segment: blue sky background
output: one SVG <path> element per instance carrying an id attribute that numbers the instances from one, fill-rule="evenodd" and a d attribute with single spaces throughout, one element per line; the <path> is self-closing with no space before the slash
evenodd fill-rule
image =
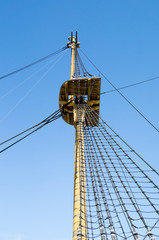
<path id="1" fill-rule="evenodd" d="M 159 75 L 159 0 L 152 0 L 98 0 L 74 1 L 30 0 L 12 1 L 6 0 L 0 2 L 0 27 L 1 31 L 0 44 L 0 75 L 5 74 L 63 47 L 66 43 L 71 31 L 78 30 L 81 48 L 110 80 L 118 87 L 148 79 Z M 0 168 L 0 240 L 68 240 L 72 238 L 73 183 L 74 165 L 74 128 L 66 124 L 63 120 L 59 120 L 49 125 L 1 155 Z M 6 79 L 0 80 L 0 142 L 29 127 L 40 121 L 58 108 L 58 98 L 60 87 L 64 81 L 68 80 L 70 76 L 70 50 L 68 49 L 64 55 L 62 54 L 32 68 Z M 158 158 L 159 140 L 159 134 L 152 128 L 116 93 L 110 93 L 101 97 L 101 115 L 124 139 L 154 167 L 159 170 Z M 143 114 L 159 128 L 159 79 L 154 81 L 121 91 Z M 86 59 L 82 57 L 83 61 L 89 72 L 99 76 L 96 70 L 92 68 Z M 111 89 L 106 80 L 102 79 L 102 91 L 106 91 Z M 27 81 L 13 92 L 4 97 L 5 94 L 23 81 Z M 51 67 L 48 73 L 42 80 L 41 77 Z"/>

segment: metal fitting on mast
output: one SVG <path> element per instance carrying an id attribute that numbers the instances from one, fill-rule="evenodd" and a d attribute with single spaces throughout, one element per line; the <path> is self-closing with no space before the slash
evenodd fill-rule
<path id="1" fill-rule="evenodd" d="M 70 48 L 75 48 L 73 47 L 79 48 L 80 46 L 80 42 L 77 41 L 78 37 L 77 30 L 76 33 L 76 37 L 73 36 L 73 32 L 71 32 L 71 37 L 68 38 L 69 42 L 67 42 L 67 47 Z"/>

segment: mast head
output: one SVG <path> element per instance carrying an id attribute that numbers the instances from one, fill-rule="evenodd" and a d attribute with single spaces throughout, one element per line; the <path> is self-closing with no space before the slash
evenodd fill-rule
<path id="1" fill-rule="evenodd" d="M 92 126 L 97 126 L 98 124 L 98 120 L 100 100 L 100 92 L 101 78 L 91 77 L 87 76 L 87 72 L 83 74 L 85 78 L 81 78 L 79 74 L 77 78 L 75 78 L 76 68 L 75 59 L 77 62 L 77 53 L 76 48 L 80 48 L 80 44 L 77 40 L 77 30 L 76 33 L 76 37 L 73 36 L 73 32 L 71 32 L 71 37 L 68 38 L 69 42 L 67 43 L 67 47 L 72 49 L 71 50 L 71 73 L 70 80 L 66 81 L 61 87 L 59 97 L 59 104 L 63 118 L 68 124 L 75 125 L 76 121 L 75 114 L 75 109 L 77 106 L 77 99 L 83 99 L 85 103 L 87 103 L 97 114 L 96 120 L 97 119 L 96 123 L 92 123 Z M 70 102 L 69 104 L 70 100 L 74 100 L 71 103 Z M 67 105 L 64 109 L 63 107 L 64 105 Z M 89 73 L 88 74 L 88 75 L 92 76 Z"/>
<path id="2" fill-rule="evenodd" d="M 73 32 L 71 32 L 71 36 L 68 38 L 69 42 L 67 42 L 67 46 L 68 48 L 72 48 L 72 45 L 75 45 L 77 49 L 78 48 L 80 47 L 80 42 L 77 42 L 78 34 L 76 30 L 76 37 L 73 36 Z"/>

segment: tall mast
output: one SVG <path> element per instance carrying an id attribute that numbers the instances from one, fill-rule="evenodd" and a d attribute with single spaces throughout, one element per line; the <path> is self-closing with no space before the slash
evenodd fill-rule
<path id="1" fill-rule="evenodd" d="M 85 119 L 85 112 L 83 108 L 79 109 L 78 104 L 78 100 L 74 101 L 74 106 L 73 113 L 74 117 L 75 137 L 75 155 L 74 176 L 74 201 L 73 222 L 73 240 L 87 240 L 87 228 L 86 197 L 86 193 L 85 172 L 85 163 L 84 142 L 84 133 L 83 131 Z M 77 51 L 76 47 L 80 47 L 80 43 L 77 42 L 77 31 L 76 33 L 76 37 L 73 37 L 73 33 L 71 33 L 71 37 L 69 39 L 71 40 L 68 46 L 71 47 L 71 70 L 70 79 L 74 79 L 76 70 L 75 67 L 75 60 Z"/>
<path id="2" fill-rule="evenodd" d="M 87 240 L 87 222 L 86 199 L 86 175 L 85 170 L 84 133 L 84 129 L 88 124 L 85 119 L 85 110 L 86 104 L 90 106 L 99 115 L 100 95 L 100 87 L 101 79 L 99 78 L 87 76 L 84 72 L 82 77 L 76 78 L 76 60 L 78 61 L 77 55 L 77 50 L 80 46 L 80 44 L 77 40 L 77 31 L 76 33 L 76 37 L 73 36 L 72 32 L 70 37 L 66 47 L 71 48 L 71 67 L 70 80 L 63 83 L 60 89 L 59 100 L 59 108 L 60 106 L 62 116 L 65 122 L 75 127 L 75 153 L 74 176 L 74 198 L 73 221 L 73 240 Z M 98 116 L 97 121 L 91 124 L 91 126 L 98 126 Z"/>

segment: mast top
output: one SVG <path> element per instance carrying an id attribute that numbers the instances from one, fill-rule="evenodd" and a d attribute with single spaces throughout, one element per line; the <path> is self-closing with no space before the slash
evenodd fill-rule
<path id="1" fill-rule="evenodd" d="M 69 48 L 73 48 L 74 47 L 79 48 L 80 46 L 80 42 L 76 41 L 78 40 L 78 34 L 76 30 L 76 35 L 74 38 L 73 33 L 74 32 L 71 32 L 71 36 L 68 38 L 69 42 L 67 42 L 67 47 Z"/>
<path id="2" fill-rule="evenodd" d="M 67 43 L 67 47 L 72 49 L 71 50 L 71 69 L 70 80 L 67 81 L 63 83 L 60 90 L 59 99 L 59 107 L 60 107 L 63 118 L 68 124 L 75 125 L 76 121 L 74 116 L 75 110 L 77 103 L 77 99 L 83 99 L 85 103 L 87 103 L 98 115 L 99 113 L 100 99 L 100 92 L 101 78 L 89 75 L 90 76 L 87 76 L 87 72 L 85 73 L 83 78 L 82 79 L 80 74 L 77 78 L 76 74 L 76 70 L 77 52 L 77 48 L 81 47 L 79 41 L 78 43 L 77 30 L 75 38 L 73 35 L 73 32 L 71 32 L 71 37 L 68 38 L 69 42 Z M 92 126 L 94 126 L 98 124 L 98 116 L 97 118 L 97 122 L 95 125 L 93 122 Z M 70 104 L 65 107 L 65 108 L 62 107 L 68 103 Z M 69 102 L 71 98 L 73 101 L 70 103 Z"/>

